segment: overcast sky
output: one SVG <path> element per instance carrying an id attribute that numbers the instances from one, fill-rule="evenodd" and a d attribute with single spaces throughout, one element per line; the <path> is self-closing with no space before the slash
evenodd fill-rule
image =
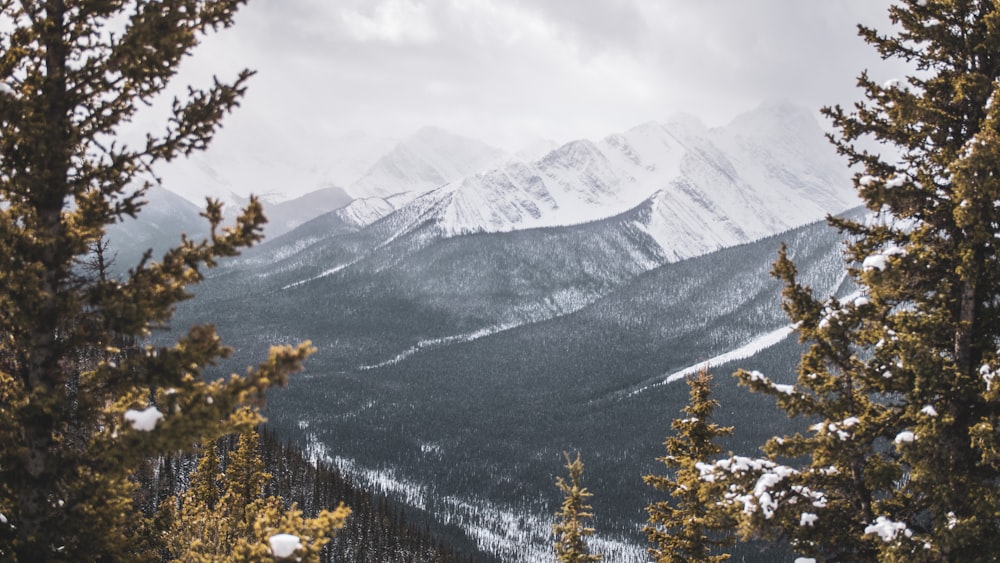
<path id="1" fill-rule="evenodd" d="M 213 72 L 226 79 L 244 66 L 257 70 L 242 108 L 228 122 L 217 142 L 225 149 L 249 144 L 288 151 L 357 129 L 381 136 L 404 137 L 424 125 L 434 125 L 511 150 L 537 137 L 563 142 L 582 137 L 595 139 L 680 112 L 697 115 L 710 125 L 719 125 L 766 100 L 789 100 L 813 109 L 832 103 L 849 104 L 860 97 L 854 79 L 867 67 L 878 81 L 895 77 L 855 32 L 859 22 L 887 29 L 886 0 L 252 0 L 238 14 L 236 26 L 207 39 L 184 68 L 183 79 L 197 84 Z"/>

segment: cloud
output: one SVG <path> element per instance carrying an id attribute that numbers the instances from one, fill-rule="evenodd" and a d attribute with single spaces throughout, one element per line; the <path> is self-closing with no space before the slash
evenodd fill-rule
<path id="1" fill-rule="evenodd" d="M 214 73 L 226 78 L 243 66 L 258 69 L 243 105 L 216 140 L 222 151 L 274 145 L 273 151 L 313 156 L 321 153 L 327 138 L 354 129 L 400 138 L 428 124 L 513 149 L 538 136 L 558 141 L 601 137 L 649 120 L 663 120 L 678 112 L 692 113 L 717 126 L 766 100 L 785 99 L 813 108 L 856 100 L 855 76 L 865 68 L 879 69 L 872 75 L 887 78 L 904 74 L 897 68 L 883 69 L 876 53 L 856 37 L 855 24 L 860 21 L 886 28 L 888 0 L 839 0 L 835 2 L 803 2 L 799 0 L 717 0 L 698 2 L 683 0 L 376 0 L 255 0 L 242 9 L 234 27 L 206 40 L 185 76 L 202 82 Z"/>
<path id="2" fill-rule="evenodd" d="M 385 0 L 374 5 L 364 12 L 355 8 L 342 11 L 339 16 L 353 36 L 360 41 L 380 40 L 395 43 L 425 43 L 433 40 L 436 34 L 429 15 L 428 5 L 411 0 Z"/>

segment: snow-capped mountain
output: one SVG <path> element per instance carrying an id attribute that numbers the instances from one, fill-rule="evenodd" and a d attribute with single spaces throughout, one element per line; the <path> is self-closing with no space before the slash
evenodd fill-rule
<path id="1" fill-rule="evenodd" d="M 715 130 L 687 117 L 645 124 L 602 140 L 569 142 L 532 161 L 510 159 L 422 192 L 432 181 L 394 195 L 365 197 L 317 218 L 227 264 L 198 287 L 200 299 L 177 309 L 180 322 L 214 322 L 237 351 L 228 369 L 242 369 L 267 343 L 312 340 L 318 348 L 307 373 L 269 400 L 270 422 L 300 443 L 317 444 L 358 467 L 389 468 L 441 497 L 489 501 L 517 513 L 543 514 L 522 501 L 551 494 L 551 476 L 566 448 L 600 453 L 589 466 L 614 529 L 633 529 L 642 491 L 621 476 L 644 474 L 659 454 L 669 418 L 683 407 L 685 389 L 669 382 L 671 375 L 713 359 L 740 357 L 739 364 L 789 378 L 798 352 L 781 309 L 780 283 L 768 274 L 780 243 L 786 243 L 804 281 L 822 294 L 838 291 L 844 279 L 840 234 L 820 223 L 797 227 L 856 205 L 847 168 L 827 145 L 813 115 L 792 106 L 770 103 Z M 755 444 L 771 423 L 768 403 L 746 397 L 719 369 L 720 419 L 741 429 L 736 439 Z M 427 159 L 398 157 L 395 180 L 415 179 Z M 445 520 L 451 508 L 435 504 L 434 513 Z M 535 539 L 547 546 L 549 526 Z M 500 483 L 484 492 L 481 482 Z M 506 525 L 497 534 L 522 528 Z"/>
<path id="2" fill-rule="evenodd" d="M 517 289 L 515 298 L 470 322 L 475 330 L 521 323 L 570 312 L 598 298 L 612 286 L 638 274 L 663 265 L 772 235 L 857 206 L 846 168 L 839 163 L 813 117 L 802 108 L 773 103 L 741 117 L 725 128 L 708 129 L 691 117 L 678 117 L 664 124 L 648 123 L 596 143 L 584 140 L 567 143 L 532 164 L 510 159 L 501 167 L 469 176 L 419 196 L 411 191 L 384 198 L 363 198 L 302 226 L 246 257 L 259 279 L 268 279 L 275 289 L 309 293 L 311 286 L 337 285 L 371 275 L 408 277 L 408 282 L 357 282 L 405 287 L 404 292 L 426 287 L 431 295 L 447 286 L 452 295 L 468 291 L 467 300 L 475 300 L 478 291 L 496 292 L 496 283 Z M 469 235 L 528 232 L 535 233 L 524 237 L 496 239 Z M 485 250 L 486 241 L 499 241 L 496 254 Z M 448 258 L 430 258 L 447 248 Z M 429 260 L 436 265 L 429 270 L 419 265 Z M 555 233 L 551 228 L 583 226 Z"/>
<path id="3" fill-rule="evenodd" d="M 391 150 L 376 161 L 362 177 L 348 187 L 347 191 L 356 198 L 385 197 L 404 192 L 422 193 L 439 187 L 447 183 L 496 166 L 508 156 L 503 151 L 479 141 L 456 135 L 434 127 L 425 127 L 400 142 Z"/>
<path id="4" fill-rule="evenodd" d="M 815 119 L 806 110 L 787 104 L 768 104 L 739 117 L 726 127 L 709 130 L 694 118 L 680 116 L 663 124 L 647 123 L 595 143 L 584 140 L 567 143 L 535 162 L 508 161 L 504 166 L 464 177 L 423 197 L 437 200 L 437 225 L 445 236 L 479 232 L 495 232 L 575 224 L 604 218 L 639 207 L 645 210 L 637 224 L 661 245 L 666 257 L 675 260 L 752 240 L 820 219 L 829 213 L 842 211 L 858 204 L 847 171 L 825 139 Z"/>
<path id="5" fill-rule="evenodd" d="M 337 210 L 335 214 L 348 224 L 360 227 L 369 225 L 393 212 L 412 201 L 418 194 L 414 192 L 402 192 L 385 197 L 368 197 L 355 199 L 347 205 Z"/>

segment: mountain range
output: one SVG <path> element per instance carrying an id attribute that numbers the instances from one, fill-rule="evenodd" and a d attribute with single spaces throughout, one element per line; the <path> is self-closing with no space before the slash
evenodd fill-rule
<path id="1" fill-rule="evenodd" d="M 604 546 L 614 561 L 645 560 L 636 530 L 649 496 L 639 476 L 655 469 L 662 441 L 688 394 L 671 376 L 715 359 L 722 421 L 740 428 L 727 447 L 742 448 L 787 425 L 763 399 L 747 395 L 726 376 L 734 361 L 770 373 L 775 381 L 790 383 L 798 348 L 780 308 L 780 286 L 767 274 L 781 242 L 787 243 L 805 281 L 822 294 L 845 292 L 840 236 L 822 223 L 824 215 L 846 212 L 857 205 L 849 175 L 808 111 L 786 104 L 767 104 L 720 128 L 707 128 L 690 116 L 645 124 L 598 141 L 573 141 L 531 158 L 506 155 L 477 142 L 428 128 L 394 146 L 351 185 L 317 198 L 318 203 L 292 206 L 282 223 L 288 230 L 216 270 L 177 313 L 174 326 L 211 321 L 237 352 L 218 372 L 239 371 L 260 357 L 268 344 L 312 340 L 318 349 L 305 374 L 268 398 L 269 425 L 317 455 L 330 458 L 358 477 L 469 531 L 484 549 L 510 561 L 536 560 L 545 552 L 562 450 L 582 451 Z"/>

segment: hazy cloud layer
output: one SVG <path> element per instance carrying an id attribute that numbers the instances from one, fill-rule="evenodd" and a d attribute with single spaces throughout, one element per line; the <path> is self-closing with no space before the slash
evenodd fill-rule
<path id="1" fill-rule="evenodd" d="M 198 83 L 213 75 L 230 76 L 243 66 L 258 70 L 244 104 L 218 140 L 219 150 L 240 146 L 275 146 L 277 150 L 321 150 L 325 139 L 357 128 L 378 135 L 402 137 L 429 123 L 511 149 L 537 137 L 561 141 L 584 137 L 594 138 L 679 112 L 694 114 L 715 125 L 768 99 L 786 99 L 812 108 L 856 100 L 855 77 L 865 67 L 889 75 L 902 69 L 882 69 L 878 56 L 856 36 L 855 24 L 862 22 L 886 28 L 888 0 L 702 0 L 351 0 L 254 0 L 239 14 L 236 26 L 208 39 L 186 67 L 182 77 Z"/>

